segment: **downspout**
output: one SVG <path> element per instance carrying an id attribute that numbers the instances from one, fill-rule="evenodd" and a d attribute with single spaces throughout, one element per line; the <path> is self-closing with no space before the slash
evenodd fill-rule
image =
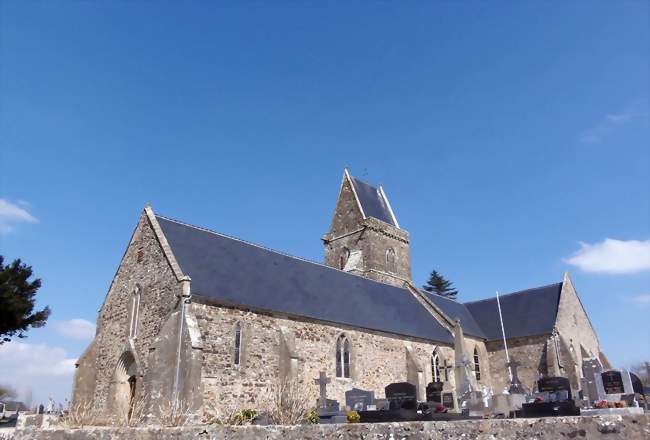
<path id="1" fill-rule="evenodd" d="M 185 276 L 180 279 L 181 289 L 181 304 L 179 318 L 178 334 L 177 349 L 174 381 L 173 388 L 173 398 L 172 400 L 176 408 L 179 408 L 180 402 L 179 403 L 180 385 L 180 370 L 181 358 L 182 342 L 184 327 L 184 321 L 186 304 L 190 302 L 191 298 L 190 289 L 190 284 L 191 280 L 189 276 Z"/>

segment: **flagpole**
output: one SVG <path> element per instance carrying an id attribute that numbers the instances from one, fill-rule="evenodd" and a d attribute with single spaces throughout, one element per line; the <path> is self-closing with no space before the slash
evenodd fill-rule
<path id="1" fill-rule="evenodd" d="M 496 297 L 498 308 L 500 322 L 502 333 L 505 351 L 508 368 L 510 379 L 512 382 L 512 372 L 510 366 L 510 362 L 508 350 L 503 321 L 501 309 L 499 296 L 499 292 L 497 290 L 496 292 Z"/>

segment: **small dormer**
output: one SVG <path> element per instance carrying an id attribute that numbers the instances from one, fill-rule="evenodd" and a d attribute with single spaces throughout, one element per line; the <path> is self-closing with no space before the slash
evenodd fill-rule
<path id="1" fill-rule="evenodd" d="M 400 286 L 411 279 L 409 244 L 409 233 L 401 229 L 382 186 L 373 186 L 353 176 L 345 168 L 334 214 L 329 232 L 322 237 L 325 247 L 325 264 L 338 269 L 354 273 L 379 281 Z"/>

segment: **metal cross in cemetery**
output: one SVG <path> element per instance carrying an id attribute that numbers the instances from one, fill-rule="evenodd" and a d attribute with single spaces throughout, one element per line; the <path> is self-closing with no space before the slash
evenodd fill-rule
<path id="1" fill-rule="evenodd" d="M 331 382 L 331 379 L 327 377 L 326 372 L 321 371 L 318 378 L 313 381 L 318 384 L 319 384 L 320 388 L 319 406 L 323 408 L 327 406 L 327 395 L 326 388 L 327 384 Z"/>
<path id="2" fill-rule="evenodd" d="M 444 372 L 445 381 L 449 382 L 449 370 L 453 369 L 454 367 L 448 363 L 446 359 L 444 361 L 443 367 L 440 367 L 440 370 L 443 370 Z"/>
<path id="3" fill-rule="evenodd" d="M 526 394 L 522 384 L 520 382 L 518 377 L 517 368 L 522 364 L 513 359 L 512 359 L 505 365 L 510 369 L 512 377 L 511 382 L 509 389 L 510 394 Z"/>

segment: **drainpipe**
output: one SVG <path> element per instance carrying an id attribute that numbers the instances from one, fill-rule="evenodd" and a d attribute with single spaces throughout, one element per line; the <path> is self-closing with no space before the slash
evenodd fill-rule
<path id="1" fill-rule="evenodd" d="M 175 373 L 173 389 L 173 398 L 172 400 L 178 409 L 179 404 L 180 384 L 180 370 L 181 358 L 182 342 L 184 327 L 184 318 L 186 305 L 190 302 L 191 298 L 190 289 L 191 278 L 185 275 L 180 281 L 181 289 L 181 295 L 180 299 L 181 301 L 180 308 L 178 332 L 177 351 L 176 358 Z"/>

